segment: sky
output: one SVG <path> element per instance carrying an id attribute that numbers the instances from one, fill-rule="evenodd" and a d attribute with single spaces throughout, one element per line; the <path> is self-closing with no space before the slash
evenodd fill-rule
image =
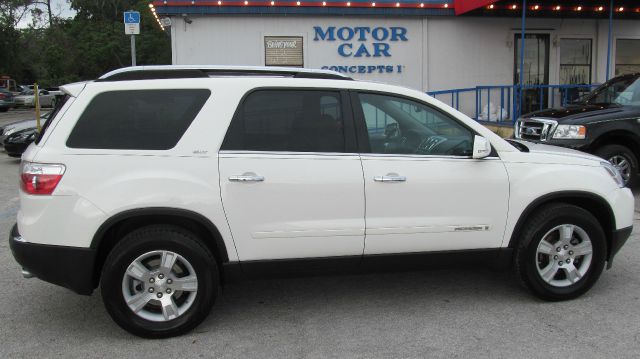
<path id="1" fill-rule="evenodd" d="M 55 17 L 56 16 L 67 18 L 75 16 L 75 11 L 71 10 L 69 2 L 66 0 L 52 0 L 52 11 Z M 32 23 L 33 19 L 30 15 L 27 15 L 18 23 L 18 27 L 21 28 L 27 27 L 28 25 Z M 42 10 L 46 12 L 46 6 L 39 6 Z"/>

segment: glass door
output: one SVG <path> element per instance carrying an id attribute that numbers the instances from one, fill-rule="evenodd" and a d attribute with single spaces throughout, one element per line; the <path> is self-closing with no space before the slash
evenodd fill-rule
<path id="1" fill-rule="evenodd" d="M 550 34 L 526 34 L 525 39 L 524 58 L 523 81 L 525 88 L 523 95 L 523 105 L 521 114 L 523 114 L 548 107 L 548 88 L 526 88 L 534 86 L 549 85 L 549 58 Z M 520 81 L 521 51 L 522 42 L 521 39 L 521 34 L 515 34 L 514 79 L 514 84 L 519 85 Z"/>

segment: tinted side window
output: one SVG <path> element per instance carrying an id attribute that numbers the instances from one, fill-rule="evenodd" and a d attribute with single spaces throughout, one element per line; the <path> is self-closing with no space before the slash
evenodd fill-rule
<path id="1" fill-rule="evenodd" d="M 396 97 L 376 94 L 360 93 L 359 97 L 372 153 L 393 154 L 442 155 L 469 156 L 472 152 L 474 134 L 456 120 L 435 109 L 418 102 Z"/>
<path id="2" fill-rule="evenodd" d="M 258 90 L 248 95 L 240 106 L 233 120 L 221 149 L 226 150 L 273 151 L 308 152 L 345 152 L 344 120 L 343 119 L 340 92 L 309 90 Z"/>
<path id="3" fill-rule="evenodd" d="M 174 147 L 190 125 L 210 95 L 210 91 L 205 89 L 170 89 L 166 90 L 135 90 L 106 92 L 98 95 L 92 100 L 78 120 L 67 141 L 67 146 L 73 148 L 143 150 L 166 150 Z"/>

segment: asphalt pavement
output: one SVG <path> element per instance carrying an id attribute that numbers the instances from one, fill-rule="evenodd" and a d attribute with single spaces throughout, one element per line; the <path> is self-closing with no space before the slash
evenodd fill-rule
<path id="1" fill-rule="evenodd" d="M 181 337 L 163 340 L 146 340 L 135 337 L 120 329 L 110 318 L 103 307 L 99 293 L 86 297 L 36 279 L 22 279 L 19 267 L 12 257 L 6 240 L 18 208 L 18 160 L 10 158 L 0 151 L 0 231 L 4 239 L 0 244 L 0 319 L 0 358 L 96 358 L 100 357 L 175 358 L 443 358 L 636 358 L 640 355 L 640 237 L 637 229 L 618 255 L 612 269 L 604 272 L 599 282 L 583 297 L 567 302 L 549 303 L 538 300 L 524 290 L 510 272 L 456 268 L 456 262 L 448 269 L 403 273 L 268 280 L 248 282 L 226 286 L 210 316 L 193 332 Z M 8 122 L 4 114 L 0 114 L 0 123 Z M 640 228 L 638 211 L 634 228 Z"/>

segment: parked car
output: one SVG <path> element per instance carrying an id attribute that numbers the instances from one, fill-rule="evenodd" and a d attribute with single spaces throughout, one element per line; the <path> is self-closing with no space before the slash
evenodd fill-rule
<path id="1" fill-rule="evenodd" d="M 35 94 L 34 90 L 25 90 L 15 97 L 15 102 L 17 106 L 35 107 Z M 51 93 L 47 90 L 39 90 L 39 99 L 41 107 L 55 107 L 57 99 L 55 94 Z"/>
<path id="2" fill-rule="evenodd" d="M 30 128 L 22 129 L 6 137 L 4 141 L 4 148 L 8 155 L 12 157 L 21 157 L 22 154 L 26 149 L 35 139 L 38 134 L 38 128 L 32 127 Z"/>
<path id="3" fill-rule="evenodd" d="M 62 86 L 67 98 L 46 122 L 44 131 L 22 155 L 20 209 L 10 237 L 10 247 L 26 278 L 34 276 L 88 295 L 99 285 L 106 310 L 121 327 L 142 337 L 170 337 L 189 331 L 205 319 L 223 284 L 242 277 L 415 269 L 439 263 L 488 265 L 513 269 L 532 293 L 548 301 L 576 298 L 591 288 L 632 232 L 635 199 L 612 164 L 594 156 L 559 147 L 504 140 L 467 116 L 420 92 L 384 84 L 355 81 L 336 72 L 295 68 L 152 66 L 112 71 L 96 81 Z"/>
<path id="4" fill-rule="evenodd" d="M 567 147 L 594 154 L 611 162 L 621 173 L 626 185 L 631 186 L 637 183 L 640 170 L 640 73 L 619 76 L 612 79 L 575 103 L 564 107 L 537 111 L 522 116 L 515 124 L 515 138 L 534 142 Z"/>
<path id="5" fill-rule="evenodd" d="M 18 131 L 29 128 L 37 128 L 37 121 L 34 119 L 29 119 L 27 120 L 23 120 L 11 123 L 0 127 L 0 146 L 3 146 L 4 141 L 6 137 Z M 41 115 L 41 127 L 45 122 L 51 112 L 46 112 Z"/>
<path id="6" fill-rule="evenodd" d="M 3 88 L 0 88 L 0 112 L 6 112 L 10 109 L 14 107 L 15 107 L 15 102 L 14 97 L 12 92 Z"/>

